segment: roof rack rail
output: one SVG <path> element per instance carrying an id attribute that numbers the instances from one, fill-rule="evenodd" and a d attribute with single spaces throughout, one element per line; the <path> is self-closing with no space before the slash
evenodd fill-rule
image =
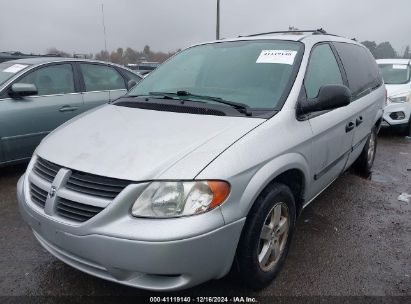
<path id="1" fill-rule="evenodd" d="M 241 36 L 237 36 L 240 38 L 241 37 L 251 37 L 265 35 L 271 34 L 294 33 L 312 33 L 313 35 L 324 34 L 328 34 L 324 29 L 320 28 L 321 29 L 309 30 L 292 30 L 276 31 L 259 33 Z"/>

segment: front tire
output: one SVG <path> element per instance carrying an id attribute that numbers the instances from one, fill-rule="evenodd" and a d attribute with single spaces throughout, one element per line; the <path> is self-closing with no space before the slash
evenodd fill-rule
<path id="1" fill-rule="evenodd" d="M 237 259 L 240 276 L 247 286 L 254 290 L 258 290 L 267 286 L 277 275 L 282 268 L 289 249 L 291 239 L 295 225 L 296 215 L 296 210 L 294 197 L 291 191 L 286 185 L 275 183 L 268 186 L 260 195 L 254 204 L 247 218 L 238 247 L 237 254 Z"/>
<path id="2" fill-rule="evenodd" d="M 376 151 L 377 147 L 377 131 L 376 127 L 374 127 L 371 132 L 370 136 L 368 138 L 363 150 L 358 158 L 354 164 L 354 167 L 356 170 L 360 175 L 368 177 L 371 173 L 371 171 L 375 158 Z"/>

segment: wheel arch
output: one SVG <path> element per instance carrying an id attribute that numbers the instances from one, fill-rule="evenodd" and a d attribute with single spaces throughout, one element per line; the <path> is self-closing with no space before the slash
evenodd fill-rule
<path id="1" fill-rule="evenodd" d="M 247 215 L 256 201 L 263 191 L 273 183 L 282 183 L 289 187 L 293 194 L 296 202 L 296 208 L 297 214 L 299 214 L 305 201 L 305 194 L 308 187 L 309 175 L 309 168 L 307 160 L 305 159 L 303 155 L 296 153 L 290 153 L 276 158 L 267 163 L 257 171 L 249 182 L 243 194 L 242 199 L 243 200 L 250 202 L 247 211 Z"/>
<path id="2" fill-rule="evenodd" d="M 383 110 L 378 110 L 378 111 L 374 120 L 375 122 L 373 126 L 376 128 L 377 132 L 378 133 L 381 127 L 381 126 L 383 119 Z"/>

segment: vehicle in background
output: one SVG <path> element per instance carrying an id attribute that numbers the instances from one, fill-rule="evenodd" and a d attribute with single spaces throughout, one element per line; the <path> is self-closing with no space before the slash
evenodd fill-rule
<path id="1" fill-rule="evenodd" d="M 161 291 L 181 289 L 225 276 L 233 265 L 250 288 L 260 289 L 268 285 L 276 276 L 284 265 L 297 218 L 301 211 L 346 170 L 353 164 L 361 174 L 369 174 L 374 161 L 377 139 L 385 102 L 385 88 L 376 63 L 369 50 L 355 41 L 317 31 L 266 33 L 196 45 L 181 52 L 163 64 L 116 102 L 105 105 L 58 128 L 43 141 L 36 150 L 24 176 L 19 180 L 17 193 L 21 214 L 42 246 L 57 258 L 78 269 L 95 276 L 130 286 Z"/>
<path id="2" fill-rule="evenodd" d="M 159 62 L 140 62 L 142 63 L 134 64 L 127 64 L 126 66 L 131 69 L 135 71 L 144 76 L 148 74 L 157 68 L 160 64 Z"/>
<path id="3" fill-rule="evenodd" d="M 9 61 L 0 63 L 0 166 L 28 160 L 44 136 L 63 123 L 77 115 L 90 109 L 116 99 L 126 93 L 128 86 L 132 86 L 141 80 L 141 76 L 124 67 L 103 62 L 88 60 L 48 57 L 33 58 Z"/>
<path id="4" fill-rule="evenodd" d="M 382 126 L 389 127 L 387 126 L 400 127 L 407 135 L 411 136 L 411 59 L 379 59 L 377 62 L 386 86 L 387 92 L 387 104 L 384 110 L 384 120 Z"/>
<path id="5" fill-rule="evenodd" d="M 62 57 L 58 55 L 48 54 L 49 55 L 34 54 L 26 54 L 19 52 L 13 51 L 15 52 L 0 52 L 0 63 L 3 62 L 12 60 L 16 60 L 28 58 L 47 57 Z"/>

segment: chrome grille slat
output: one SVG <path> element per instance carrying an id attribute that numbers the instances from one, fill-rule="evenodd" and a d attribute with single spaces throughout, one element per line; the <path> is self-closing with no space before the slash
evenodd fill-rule
<path id="1" fill-rule="evenodd" d="M 44 179 L 50 182 L 52 182 L 54 178 L 54 176 L 50 175 L 37 167 L 35 167 L 34 170 L 37 174 L 38 175 Z"/>
<path id="2" fill-rule="evenodd" d="M 83 222 L 89 219 L 89 218 L 75 214 L 76 213 L 67 212 L 63 210 L 58 210 L 60 211 L 59 214 L 60 216 L 73 220 L 77 222 Z"/>
<path id="3" fill-rule="evenodd" d="M 83 187 L 78 186 L 69 182 L 66 184 L 66 188 L 69 189 L 73 190 L 77 192 L 83 193 L 89 195 L 101 197 L 106 198 L 113 199 L 119 194 L 117 193 L 111 193 L 106 191 L 102 191 L 94 190 L 89 188 Z"/>
<path id="4" fill-rule="evenodd" d="M 45 204 L 43 204 L 43 201 L 39 200 L 37 197 L 33 196 L 31 197 L 33 201 L 34 202 L 38 205 L 43 208 L 45 207 Z"/>
<path id="5" fill-rule="evenodd" d="M 43 158 L 38 158 L 36 163 L 34 167 L 34 171 L 41 177 L 46 180 L 50 182 L 52 182 L 57 174 L 57 173 L 60 168 L 59 166 L 42 159 Z"/>
<path id="6" fill-rule="evenodd" d="M 57 173 L 58 171 L 61 167 L 57 165 L 45 160 L 41 158 L 39 158 L 38 160 L 38 164 L 39 163 L 45 167 L 49 168 L 48 169 L 53 171 Z"/>
<path id="7" fill-rule="evenodd" d="M 102 185 L 97 183 L 93 183 L 79 180 L 80 179 L 72 178 L 71 178 L 68 183 L 71 184 L 73 184 L 80 187 L 90 188 L 96 190 L 100 190 L 110 192 L 117 193 L 117 194 L 123 190 L 123 187 L 118 186 Z"/>
<path id="8" fill-rule="evenodd" d="M 32 183 L 30 183 L 30 195 L 32 200 L 39 206 L 43 208 L 45 207 L 46 199 L 47 201 L 47 191 L 43 190 Z"/>
<path id="9" fill-rule="evenodd" d="M 45 202 L 47 198 L 47 197 L 40 194 L 33 190 L 31 193 L 31 195 L 35 197 L 39 200 L 45 203 Z"/>
<path id="10" fill-rule="evenodd" d="M 96 207 L 94 206 L 77 203 L 72 201 L 60 198 L 60 203 L 67 206 L 81 210 L 87 211 L 88 212 L 97 213 L 103 210 L 105 208 Z"/>
<path id="11" fill-rule="evenodd" d="M 105 208 L 100 208 L 87 205 L 65 199 L 60 198 L 57 204 L 57 212 L 60 216 L 64 217 L 69 218 L 76 221 L 83 222 L 91 218 L 103 210 Z"/>
<path id="12" fill-rule="evenodd" d="M 112 178 L 108 178 L 94 175 L 77 171 L 73 171 L 66 185 L 66 188 L 82 193 L 93 196 L 111 199 L 114 199 L 130 182 L 122 180 Z"/>
<path id="13" fill-rule="evenodd" d="M 125 188 L 131 183 L 130 181 L 100 176 L 74 170 L 68 168 L 71 172 L 66 182 L 59 187 L 55 203 L 55 213 L 59 216 L 75 222 L 84 222 L 90 219 L 99 213 Z M 38 157 L 32 172 L 32 177 L 36 184 L 41 184 L 43 189 L 50 189 L 59 171 L 64 168 L 39 157 Z M 44 208 L 47 200 L 48 192 L 38 187 L 31 183 L 36 188 L 32 188 L 31 193 L 32 202 Z M 104 206 L 98 208 L 99 204 Z"/>
<path id="14" fill-rule="evenodd" d="M 88 218 L 89 218 L 93 217 L 96 213 L 91 212 L 83 211 L 79 209 L 69 207 L 63 204 L 59 204 L 57 207 L 57 209 L 61 211 L 62 210 L 66 212 L 68 212 L 81 216 Z"/>
<path id="15" fill-rule="evenodd" d="M 57 171 L 55 171 L 49 168 L 43 164 L 39 162 L 36 167 L 37 168 L 51 176 L 55 176 L 57 173 Z"/>
<path id="16" fill-rule="evenodd" d="M 47 198 L 47 191 L 45 191 L 39 188 L 33 184 L 32 183 L 32 187 L 31 190 L 37 194 L 45 198 Z"/>
<path id="17" fill-rule="evenodd" d="M 79 171 L 74 171 L 71 177 L 73 179 L 79 180 L 85 182 L 107 186 L 114 187 L 120 187 L 125 188 L 131 182 L 127 181 L 113 178 L 109 178 L 78 172 Z"/>

